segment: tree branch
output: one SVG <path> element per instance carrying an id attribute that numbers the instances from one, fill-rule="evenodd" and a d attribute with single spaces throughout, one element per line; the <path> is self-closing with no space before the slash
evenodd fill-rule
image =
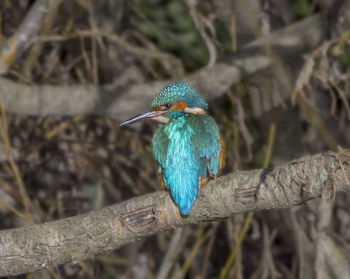
<path id="1" fill-rule="evenodd" d="M 0 77 L 0 91 L 6 110 L 21 115 L 33 115 L 37 116 L 56 115 L 68 115 L 85 114 L 107 115 L 121 121 L 130 116 L 130 106 L 135 111 L 143 111 L 151 101 L 157 91 L 174 80 L 159 81 L 136 84 L 132 77 L 133 73 L 127 72 L 120 78 L 117 84 L 101 86 L 67 86 L 33 85 L 27 86 Z M 269 67 L 273 62 L 269 56 L 261 48 L 268 41 L 273 49 L 282 57 L 283 61 L 301 61 L 303 53 L 309 51 L 319 45 L 326 36 L 327 14 L 320 14 L 311 17 L 270 34 L 267 38 L 255 40 L 233 55 L 224 58 L 222 62 L 216 62 L 212 68 L 205 68 L 187 76 L 182 80 L 192 85 L 207 99 L 222 96 L 234 84 L 243 78 Z"/>
<path id="2" fill-rule="evenodd" d="M 37 0 L 33 5 L 21 24 L 14 35 L 6 41 L 5 41 L 3 45 L 0 45 L 0 75 L 5 74 L 12 63 L 34 42 L 36 37 L 40 30 L 44 21 L 45 17 L 51 10 L 56 9 L 62 0 Z"/>
<path id="3" fill-rule="evenodd" d="M 163 231 L 174 229 L 190 223 L 194 224 L 212 221 L 239 213 L 255 210 L 288 208 L 305 202 L 311 199 L 322 197 L 328 200 L 333 200 L 337 191 L 350 191 L 350 149 L 344 150 L 339 149 L 337 153 L 329 152 L 301 158 L 271 169 L 262 169 L 246 171 L 237 171 L 221 177 L 201 188 L 199 196 L 189 217 L 183 219 L 167 192 L 160 191 L 139 197 L 96 211 L 87 214 L 48 223 L 4 231 L 0 232 L 0 276 L 15 275 L 56 266 L 63 263 L 79 261 L 101 253 L 106 253 L 138 239 Z"/>

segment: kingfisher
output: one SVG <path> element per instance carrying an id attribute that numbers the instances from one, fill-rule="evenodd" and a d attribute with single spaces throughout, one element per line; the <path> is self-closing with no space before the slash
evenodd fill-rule
<path id="1" fill-rule="evenodd" d="M 152 147 L 154 156 L 158 164 L 157 172 L 161 184 L 163 188 L 169 191 L 173 200 L 179 208 L 180 212 L 183 216 L 189 215 L 192 209 L 194 203 L 198 196 L 199 188 L 211 179 L 215 178 L 220 174 L 225 162 L 225 153 L 223 140 L 216 123 L 212 117 L 208 115 L 208 103 L 193 89 L 188 85 L 180 82 L 170 84 L 161 90 L 154 98 L 151 105 L 151 109 L 141 114 L 135 116 L 121 123 L 120 126 L 127 125 L 139 121 L 149 119 L 156 120 L 160 123 L 152 139 Z"/>

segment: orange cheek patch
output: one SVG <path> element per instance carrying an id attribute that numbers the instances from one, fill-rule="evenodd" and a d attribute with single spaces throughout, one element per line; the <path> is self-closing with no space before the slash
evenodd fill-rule
<path id="1" fill-rule="evenodd" d="M 161 110 L 161 106 L 157 106 L 159 107 L 156 107 L 150 110 L 153 111 L 160 111 Z"/>
<path id="2" fill-rule="evenodd" d="M 185 101 L 181 101 L 177 103 L 170 108 L 170 110 L 174 110 L 182 112 L 184 112 L 185 108 L 189 107 L 188 106 L 187 102 Z"/>

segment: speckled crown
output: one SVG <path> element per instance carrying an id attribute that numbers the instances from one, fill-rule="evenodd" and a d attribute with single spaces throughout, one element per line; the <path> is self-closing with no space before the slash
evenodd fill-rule
<path id="1" fill-rule="evenodd" d="M 178 83 L 173 83 L 168 85 L 161 90 L 155 97 L 151 105 L 153 109 L 154 108 L 166 104 L 171 103 L 169 104 L 174 104 L 180 101 L 186 101 L 189 107 L 198 107 L 206 110 L 208 109 L 208 105 L 204 99 L 190 86 L 186 84 L 180 82 Z"/>

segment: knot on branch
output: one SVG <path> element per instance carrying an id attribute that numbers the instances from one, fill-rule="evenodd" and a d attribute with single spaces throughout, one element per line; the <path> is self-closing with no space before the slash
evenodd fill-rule
<path id="1" fill-rule="evenodd" d="M 244 189 L 240 189 L 236 188 L 234 192 L 234 198 L 235 202 L 239 202 L 246 203 L 256 202 L 257 199 L 258 187 L 250 187 L 252 188 Z"/>
<path id="2" fill-rule="evenodd" d="M 159 230 L 159 223 L 158 218 L 161 214 L 161 210 L 155 205 L 152 205 L 147 207 L 138 209 L 124 214 L 119 218 L 120 223 L 129 231 L 141 236 L 142 235 L 147 235 L 155 232 Z"/>

